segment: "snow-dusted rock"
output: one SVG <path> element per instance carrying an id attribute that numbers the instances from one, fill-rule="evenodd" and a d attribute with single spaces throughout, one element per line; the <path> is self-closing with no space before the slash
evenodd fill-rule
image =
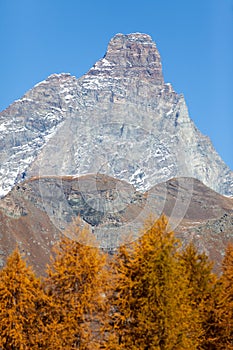
<path id="1" fill-rule="evenodd" d="M 109 42 L 107 53 L 82 77 L 78 79 L 68 74 L 55 74 L 38 84 L 17 101 L 0 114 L 0 195 L 5 195 L 15 183 L 35 175 L 80 175 L 90 173 L 103 173 L 132 183 L 138 189 L 145 191 L 160 182 L 179 176 L 195 177 L 211 188 L 225 195 L 233 195 L 233 174 L 214 149 L 208 137 L 202 135 L 191 120 L 183 96 L 176 93 L 170 84 L 164 82 L 162 72 L 160 56 L 156 46 L 149 35 L 136 33 L 128 35 L 118 34 Z"/>

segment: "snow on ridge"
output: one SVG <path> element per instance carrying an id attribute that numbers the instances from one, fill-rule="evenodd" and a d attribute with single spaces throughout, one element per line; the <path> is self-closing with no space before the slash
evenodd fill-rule
<path id="1" fill-rule="evenodd" d="M 6 125 L 8 124 L 4 123 L 0 125 L 0 131 L 4 131 L 8 128 L 7 127 Z"/>
<path id="2" fill-rule="evenodd" d="M 33 88 L 47 84 L 49 84 L 51 80 L 61 80 L 61 79 L 63 80 L 67 78 L 77 79 L 77 78 L 69 73 L 61 72 L 63 73 L 54 73 L 50 75 L 44 80 L 41 81 L 36 84 L 35 84 Z"/>
<path id="3" fill-rule="evenodd" d="M 49 77 L 45 80 L 58 79 L 66 77 L 72 77 L 70 73 L 67 73 L 63 72 L 61 73 L 54 73 L 48 76 Z"/>
<path id="4" fill-rule="evenodd" d="M 107 87 L 112 86 L 113 83 L 120 80 L 122 78 L 116 77 L 111 77 L 111 80 L 110 78 L 105 76 L 106 75 L 99 75 L 97 76 L 88 76 L 83 80 L 82 85 L 85 89 L 91 89 L 96 90 L 99 88 Z"/>
<path id="5" fill-rule="evenodd" d="M 100 62 L 102 63 L 102 66 L 107 67 L 112 67 L 116 65 L 112 62 L 111 62 L 104 57 L 104 58 L 99 61 Z"/>
<path id="6" fill-rule="evenodd" d="M 46 80 L 43 80 L 41 81 L 36 84 L 35 84 L 33 88 L 46 84 L 50 83 Z M 29 91 L 30 91 L 30 90 L 29 89 Z"/>

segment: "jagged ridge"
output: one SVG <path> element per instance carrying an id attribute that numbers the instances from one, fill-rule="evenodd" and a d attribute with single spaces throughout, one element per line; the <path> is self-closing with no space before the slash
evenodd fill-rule
<path id="1" fill-rule="evenodd" d="M 184 97 L 176 93 L 170 84 L 164 83 L 160 57 L 157 47 L 147 34 L 134 33 L 129 35 L 117 34 L 110 42 L 104 58 L 97 62 L 86 75 L 78 79 L 67 74 L 55 74 L 40 83 L 0 114 L 0 131 L 1 162 L 0 173 L 1 195 L 5 195 L 14 184 L 35 175 L 78 175 L 90 173 L 104 173 L 131 182 L 139 189 L 145 191 L 154 185 L 176 176 L 195 177 L 223 195 L 233 195 L 233 175 L 214 149 L 209 139 L 198 131 L 189 116 Z"/>

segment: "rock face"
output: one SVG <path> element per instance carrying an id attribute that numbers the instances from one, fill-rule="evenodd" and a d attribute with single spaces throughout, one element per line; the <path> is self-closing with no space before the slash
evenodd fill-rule
<path id="1" fill-rule="evenodd" d="M 233 196 L 233 174 L 214 149 L 208 137 L 202 135 L 197 129 L 189 116 L 184 97 L 176 93 L 170 84 L 164 83 L 159 52 L 149 35 L 137 33 L 126 35 L 118 34 L 110 41 L 106 54 L 82 77 L 78 79 L 67 74 L 55 74 L 38 84 L 21 99 L 15 102 L 0 114 L 0 196 L 6 195 L 14 184 L 33 176 L 44 176 L 81 175 L 91 173 L 102 173 L 133 184 L 139 190 L 146 191 L 156 184 L 174 177 L 194 177 L 221 194 Z"/>
<path id="2" fill-rule="evenodd" d="M 48 177 L 36 178 L 24 182 L 14 187 L 12 191 L 0 201 L 0 266 L 17 244 L 24 255 L 37 272 L 43 273 L 45 266 L 49 262 L 52 246 L 76 216 L 79 215 L 84 222 L 88 223 L 99 241 L 101 247 L 112 251 L 126 239 L 135 240 L 139 235 L 145 219 L 152 213 L 157 218 L 164 212 L 170 219 L 170 224 L 184 244 L 193 241 L 201 251 L 205 251 L 215 263 L 216 270 L 219 267 L 227 244 L 233 241 L 233 199 L 225 197 L 208 188 L 199 181 L 191 178 L 183 178 L 173 179 L 155 186 L 145 193 L 138 192 L 133 186 L 123 181 L 103 175 L 88 175 L 80 177 Z"/>
<path id="3" fill-rule="evenodd" d="M 136 79 L 139 85 L 141 80 L 145 80 L 151 83 L 151 84 L 160 86 L 164 84 L 160 56 L 155 44 L 149 35 L 136 33 L 137 34 L 126 35 L 118 34 L 109 43 L 107 52 L 104 58 L 96 63 L 93 68 L 89 71 L 89 75 L 95 76 L 100 78 L 105 75 L 106 77 Z"/>

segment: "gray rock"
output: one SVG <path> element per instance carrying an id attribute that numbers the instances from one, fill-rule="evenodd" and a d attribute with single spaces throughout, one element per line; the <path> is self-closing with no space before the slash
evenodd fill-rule
<path id="1" fill-rule="evenodd" d="M 149 35 L 135 33 L 127 35 L 118 34 L 110 41 L 107 52 L 84 76 L 78 79 L 68 74 L 55 74 L 38 84 L 23 97 L 0 114 L 0 161 L 0 192 L 2 196 L 9 192 L 13 185 L 26 178 L 44 175 L 79 175 L 91 173 L 102 173 L 130 182 L 139 190 L 146 191 L 156 184 L 174 177 L 194 177 L 219 193 L 229 196 L 233 196 L 233 174 L 217 153 L 208 137 L 202 135 L 190 118 L 183 95 L 177 94 L 169 83 L 164 83 L 160 57 L 156 46 Z"/>
<path id="2" fill-rule="evenodd" d="M 76 239 L 75 230 L 71 229 L 70 224 L 79 215 L 81 225 L 88 223 L 89 228 L 94 233 L 101 248 L 114 252 L 122 243 L 135 241 L 143 232 L 144 222 L 150 216 L 156 220 L 163 212 L 169 219 L 169 229 L 174 230 L 184 246 L 192 240 L 198 248 L 200 252 L 205 251 L 215 263 L 216 269 L 220 267 L 226 246 L 233 241 L 233 199 L 222 196 L 204 185 L 200 181 L 190 178 L 176 178 L 152 187 L 149 191 L 142 193 L 135 190 L 134 186 L 124 181 L 118 180 L 105 175 L 87 175 L 79 177 L 73 176 L 59 177 L 44 177 L 28 180 L 14 187 L 5 197 L 0 200 L 0 265 L 14 248 L 18 245 L 22 253 L 27 255 L 29 263 L 38 271 L 44 271 L 45 266 L 49 261 L 49 257 L 52 253 L 51 247 L 64 233 L 68 238 Z"/>

